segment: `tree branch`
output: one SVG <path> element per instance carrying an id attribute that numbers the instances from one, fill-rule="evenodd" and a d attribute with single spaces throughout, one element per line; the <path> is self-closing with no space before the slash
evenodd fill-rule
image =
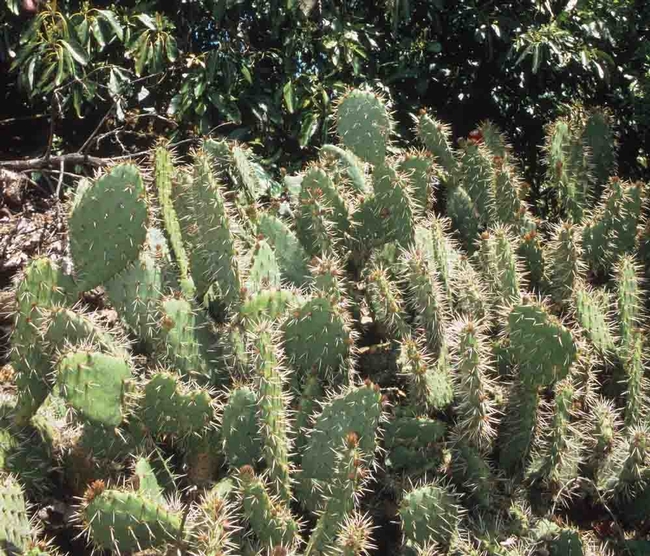
<path id="1" fill-rule="evenodd" d="M 69 164 L 86 165 L 100 167 L 110 164 L 115 159 L 89 156 L 79 153 L 73 153 L 64 155 L 28 159 L 0 161 L 0 168 L 18 172 L 28 170 L 37 170 L 47 168 L 59 168 L 61 164 Z"/>

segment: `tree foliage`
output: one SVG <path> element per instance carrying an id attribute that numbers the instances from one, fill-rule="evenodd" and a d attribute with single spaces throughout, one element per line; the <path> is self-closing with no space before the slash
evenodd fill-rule
<path id="1" fill-rule="evenodd" d="M 466 134 L 477 119 L 491 118 L 504 127 L 525 159 L 529 177 L 537 175 L 536 147 L 542 139 L 542 123 L 554 117 L 567 103 L 604 104 L 614 109 L 620 134 L 622 163 L 631 164 L 630 173 L 645 171 L 650 122 L 650 47 L 646 40 L 650 6 L 642 0 L 506 0 L 498 2 L 443 0 L 219 0 L 92 2 L 57 0 L 42 1 L 36 14 L 24 10 L 29 1 L 0 0 L 0 90 L 4 99 L 1 118 L 43 115 L 61 141 L 54 146 L 77 149 L 107 113 L 106 130 L 113 124 L 131 141 L 149 143 L 160 133 L 180 138 L 214 131 L 251 144 L 270 162 L 289 166 L 328 140 L 333 103 L 346 86 L 369 84 L 385 92 L 401 119 L 401 136 L 410 133 L 407 113 L 429 106 L 454 125 L 456 135 Z M 119 133 L 105 138 L 99 135 L 87 149 L 96 154 L 126 150 Z M 7 146 L 7 152 L 44 151 L 50 133 L 44 123 L 42 136 Z"/>

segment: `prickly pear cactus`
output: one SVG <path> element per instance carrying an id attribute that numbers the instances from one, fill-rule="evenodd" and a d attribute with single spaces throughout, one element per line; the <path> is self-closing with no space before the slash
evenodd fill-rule
<path id="1" fill-rule="evenodd" d="M 83 498 L 79 512 L 80 517 L 87 534 L 98 548 L 119 551 L 145 550 L 149 548 L 162 546 L 167 542 L 177 538 L 181 531 L 181 518 L 179 514 L 169 510 L 164 503 L 153 500 L 135 491 L 111 489 L 106 487 L 102 481 L 95 481 L 90 485 Z"/>
<path id="2" fill-rule="evenodd" d="M 517 154 L 493 122 L 482 122 L 465 138 L 453 143 L 451 127 L 423 108 L 414 116 L 414 146 L 396 133 L 387 101 L 369 90 L 348 90 L 333 105 L 337 144 L 329 144 L 295 176 L 284 175 L 284 192 L 248 146 L 221 138 L 209 139 L 183 157 L 157 145 L 151 172 L 126 162 L 80 183 L 69 214 L 71 269 L 47 258 L 34 259 L 16 285 L 10 364 L 0 368 L 0 552 L 35 555 L 51 551 L 36 520 L 78 496 L 75 517 L 44 523 L 56 542 L 85 532 L 90 550 L 143 554 L 361 556 L 384 554 L 465 556 L 602 555 L 646 550 L 650 473 L 647 290 L 650 239 L 644 185 L 611 175 L 617 168 L 613 119 L 606 111 L 576 106 L 546 128 L 543 177 L 524 183 Z"/>
<path id="3" fill-rule="evenodd" d="M 28 516 L 23 492 L 15 477 L 0 472 L 0 546 L 7 554 L 16 551 L 21 553 L 27 549 L 32 537 L 32 530 L 30 520 Z"/>
<path id="4" fill-rule="evenodd" d="M 79 288 L 90 289 L 102 284 L 125 269 L 131 263 L 137 259 L 140 249 L 146 239 L 148 215 L 148 210 L 145 187 L 138 167 L 132 164 L 120 164 L 111 168 L 102 176 L 94 182 L 80 188 L 73 204 L 69 220 L 70 249 L 79 279 Z"/>

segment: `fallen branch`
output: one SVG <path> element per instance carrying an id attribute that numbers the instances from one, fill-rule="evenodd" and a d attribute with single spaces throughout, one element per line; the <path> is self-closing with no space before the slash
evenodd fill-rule
<path id="1" fill-rule="evenodd" d="M 58 170 L 62 164 L 66 165 L 68 164 L 86 166 L 101 167 L 109 165 L 116 162 L 144 156 L 150 153 L 147 151 L 142 151 L 133 154 L 115 157 L 104 158 L 86 155 L 81 153 L 73 153 L 65 155 L 15 160 L 0 161 L 0 169 L 18 172 L 30 170 L 35 171 L 42 169 L 49 169 L 53 168 Z"/>
<path id="2" fill-rule="evenodd" d="M 151 149 L 124 155 L 109 157 L 100 157 L 92 156 L 78 152 L 55 156 L 13 160 L 0 160 L 0 172 L 3 170 L 10 172 L 28 172 L 49 169 L 59 173 L 62 165 L 73 165 L 98 167 L 104 167 L 114 163 L 150 156 Z M 194 137 L 168 144 L 168 148 L 173 148 L 182 144 L 196 142 L 199 138 Z"/>
<path id="3" fill-rule="evenodd" d="M 104 166 L 110 163 L 113 159 L 89 156 L 79 153 L 73 153 L 64 155 L 16 160 L 0 161 L 0 168 L 13 171 L 37 170 L 47 168 L 60 168 L 61 164 L 88 165 L 98 167 Z"/>

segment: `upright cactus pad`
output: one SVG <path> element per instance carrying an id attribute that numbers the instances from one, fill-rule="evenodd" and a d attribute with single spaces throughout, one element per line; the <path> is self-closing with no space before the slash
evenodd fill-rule
<path id="1" fill-rule="evenodd" d="M 291 446 L 289 438 L 289 423 L 286 411 L 288 400 L 283 388 L 286 376 L 282 366 L 282 358 L 279 335 L 271 323 L 263 320 L 251 332 L 250 344 L 253 352 L 252 362 L 258 393 L 258 414 L 263 444 L 263 455 L 267 465 L 269 478 L 274 490 L 287 504 L 291 499 L 291 487 L 289 457 Z"/>
<path id="2" fill-rule="evenodd" d="M 222 449 L 229 464 L 236 468 L 246 465 L 255 465 L 262 455 L 262 439 L 260 433 L 260 426 L 258 414 L 258 396 L 250 387 L 242 386 L 232 391 L 224 408 L 221 421 L 221 435 Z"/>
<path id="3" fill-rule="evenodd" d="M 338 171 L 342 174 L 341 181 L 345 180 L 354 191 L 361 194 L 367 194 L 370 189 L 366 179 L 364 168 L 364 163 L 356 156 L 352 153 L 335 145 L 325 144 L 321 149 L 321 159 L 326 166 L 331 167 L 331 160 L 335 160 Z"/>
<path id="4" fill-rule="evenodd" d="M 245 284 L 247 292 L 254 293 L 265 290 L 268 288 L 279 288 L 281 284 L 281 274 L 276 255 L 274 249 L 263 239 L 258 241 L 254 249 L 252 263 Z"/>
<path id="5" fill-rule="evenodd" d="M 332 479 L 336 465 L 336 455 L 343 445 L 346 437 L 350 432 L 356 434 L 359 440 L 359 449 L 371 466 L 377 446 L 377 434 L 379 425 L 383 415 L 381 395 L 378 388 L 370 383 L 364 386 L 351 388 L 325 403 L 322 412 L 317 416 L 302 456 L 303 479 L 308 480 L 314 488 L 320 483 L 327 485 Z"/>
<path id="6" fill-rule="evenodd" d="M 434 118 L 427 114 L 426 110 L 421 110 L 415 119 L 416 125 L 416 132 L 419 139 L 442 167 L 447 174 L 451 176 L 455 173 L 457 165 L 457 161 L 452 150 L 450 141 L 451 131 L 448 125 L 438 121 Z"/>
<path id="7" fill-rule="evenodd" d="M 23 277 L 16 290 L 16 313 L 13 331 L 11 337 L 11 362 L 16 374 L 16 383 L 19 389 L 16 413 L 19 421 L 25 422 L 35 413 L 46 398 L 51 388 L 52 381 L 50 374 L 53 362 L 41 343 L 42 321 L 47 314 L 48 309 L 64 304 L 70 292 L 74 290 L 74 284 L 70 278 L 64 275 L 60 268 L 46 258 L 33 260 L 26 269 Z"/>
<path id="8" fill-rule="evenodd" d="M 92 313 L 84 314 L 62 307 L 58 307 L 51 310 L 43 321 L 43 337 L 49 351 L 54 359 L 71 346 L 79 345 L 92 346 L 100 351 L 114 355 L 126 355 L 126 343 L 117 330 L 110 332 L 102 327 L 93 317 Z"/>
<path id="9" fill-rule="evenodd" d="M 258 229 L 260 233 L 275 250 L 275 255 L 283 277 L 297 287 L 302 286 L 308 279 L 309 274 L 307 266 L 308 258 L 307 254 L 298 239 L 289 227 L 281 220 L 264 212 L 258 219 Z"/>
<path id="10" fill-rule="evenodd" d="M 279 500 L 274 498 L 269 494 L 263 478 L 256 475 L 252 467 L 244 465 L 238 472 L 239 490 L 244 516 L 262 545 L 267 550 L 279 545 L 289 547 L 293 546 L 298 542 L 299 526 L 291 514 L 290 509 Z"/>
<path id="11" fill-rule="evenodd" d="M 31 525 L 27 512 L 25 500 L 21 487 L 14 476 L 4 474 L 0 469 L 0 548 L 8 554 L 21 553 L 27 549 L 33 537 Z"/>
<path id="12" fill-rule="evenodd" d="M 428 353 L 421 340 L 406 337 L 402 342 L 398 363 L 401 373 L 408 381 L 410 404 L 416 412 L 425 414 L 443 410 L 452 403 L 454 394 L 452 380 L 448 367 L 448 353 L 446 345 L 442 347 L 436 359 Z"/>
<path id="13" fill-rule="evenodd" d="M 404 247 L 408 247 L 413 240 L 415 222 L 417 213 L 422 210 L 415 202 L 411 183 L 407 175 L 396 171 L 390 166 L 383 164 L 376 168 L 373 177 L 374 196 L 373 209 L 375 213 L 375 218 L 380 228 L 381 232 L 379 237 L 385 241 L 394 241 Z"/>
<path id="14" fill-rule="evenodd" d="M 364 467 L 363 455 L 358 451 L 358 436 L 354 433 L 349 433 L 345 440 L 345 446 L 337 457 L 336 468 L 332 484 L 327 485 L 326 501 L 323 511 L 318 520 L 305 552 L 305 556 L 314 556 L 328 554 L 345 524 L 345 520 L 351 516 L 365 479 L 367 475 L 367 471 Z"/>
<path id="15" fill-rule="evenodd" d="M 554 302 L 560 304 L 568 304 L 575 282 L 584 276 L 585 267 L 582 257 L 582 241 L 579 228 L 571 223 L 566 222 L 556 225 L 549 248 L 548 259 L 549 273 L 548 277 L 551 297 Z"/>
<path id="16" fill-rule="evenodd" d="M 182 236 L 181 226 L 173 202 L 173 195 L 172 190 L 175 186 L 174 166 L 171 152 L 163 146 L 158 146 L 154 153 L 154 174 L 159 203 L 165 228 L 177 263 L 182 285 L 186 284 L 189 289 L 186 293 L 190 296 L 193 292 L 193 284 L 190 273 L 189 260 Z"/>
<path id="17" fill-rule="evenodd" d="M 139 252 L 146 239 L 148 215 L 146 190 L 138 168 L 132 164 L 120 164 L 111 168 L 96 181 L 84 188 L 80 189 L 73 204 L 69 220 L 70 248 L 80 282 L 79 287 L 88 290 L 102 284 L 125 269 L 129 264 L 137 260 Z"/>
<path id="18" fill-rule="evenodd" d="M 327 297 L 315 297 L 298 308 L 288 317 L 283 326 L 285 349 L 286 354 L 294 368 L 304 374 L 316 368 L 324 379 L 336 382 L 345 382 L 354 341 L 348 325 L 348 317 L 342 309 L 331 303 Z"/>
<path id="19" fill-rule="evenodd" d="M 337 133 L 346 147 L 362 159 L 375 165 L 382 164 L 386 155 L 386 151 L 393 125 L 391 117 L 382 99 L 376 93 L 353 90 L 345 94 L 338 103 L 336 118 Z"/>
<path id="20" fill-rule="evenodd" d="M 440 484 L 426 484 L 406 492 L 400 505 L 399 511 L 405 543 L 414 549 L 421 548 L 432 542 L 448 545 L 457 530 L 462 513 L 456 495 L 447 486 Z"/>
<path id="21" fill-rule="evenodd" d="M 578 359 L 578 348 L 570 330 L 548 311 L 544 305 L 533 302 L 513 306 L 507 318 L 511 353 L 519 364 L 520 379 L 527 384 L 538 386 L 546 386 L 567 376 L 572 366 Z"/>
<path id="22" fill-rule="evenodd" d="M 467 443 L 480 449 L 488 448 L 496 435 L 497 409 L 493 400 L 494 394 L 493 390 L 492 365 L 483 328 L 480 323 L 469 320 L 456 323 L 453 365 L 455 373 L 457 398 L 460 402 L 458 408 L 458 431 L 460 436 L 466 439 Z"/>
<path id="23" fill-rule="evenodd" d="M 150 229 L 147 244 L 137 260 L 107 283 L 105 287 L 107 295 L 111 303 L 121 316 L 124 322 L 146 349 L 151 350 L 158 335 L 157 318 L 158 304 L 162 298 L 166 289 L 173 284 L 170 271 L 170 262 L 163 242 L 157 237 L 160 232 L 155 229 Z"/>
<path id="24" fill-rule="evenodd" d="M 147 429 L 155 436 L 167 436 L 180 438 L 194 434 L 198 434 L 210 426 L 214 416 L 214 411 L 209 391 L 181 383 L 179 377 L 171 373 L 156 373 L 144 386 L 142 398 L 139 403 L 140 409 L 140 416 Z"/>
<path id="25" fill-rule="evenodd" d="M 213 381 L 218 382 L 218 376 L 214 371 L 216 365 L 212 345 L 213 341 L 208 328 L 208 320 L 188 301 L 180 297 L 169 297 L 161 300 L 159 316 L 160 336 L 158 350 L 164 361 L 179 370 L 183 374 L 201 383 Z"/>
<path id="26" fill-rule="evenodd" d="M 398 165 L 399 171 L 406 176 L 410 183 L 413 199 L 417 208 L 417 215 L 424 215 L 430 207 L 433 201 L 434 183 L 436 171 L 432 156 L 426 152 L 412 151 L 405 155 Z"/>
<path id="27" fill-rule="evenodd" d="M 223 191 L 213 172 L 209 156 L 204 152 L 199 151 L 195 155 L 193 170 L 193 176 L 184 193 L 190 219 L 183 218 L 184 233 L 190 243 L 190 262 L 193 280 L 196 285 L 196 296 L 202 301 L 205 295 L 211 287 L 216 290 L 214 294 L 226 305 L 238 303 L 241 286 L 236 244 L 232 228 L 230 211 L 223 196 Z"/>

